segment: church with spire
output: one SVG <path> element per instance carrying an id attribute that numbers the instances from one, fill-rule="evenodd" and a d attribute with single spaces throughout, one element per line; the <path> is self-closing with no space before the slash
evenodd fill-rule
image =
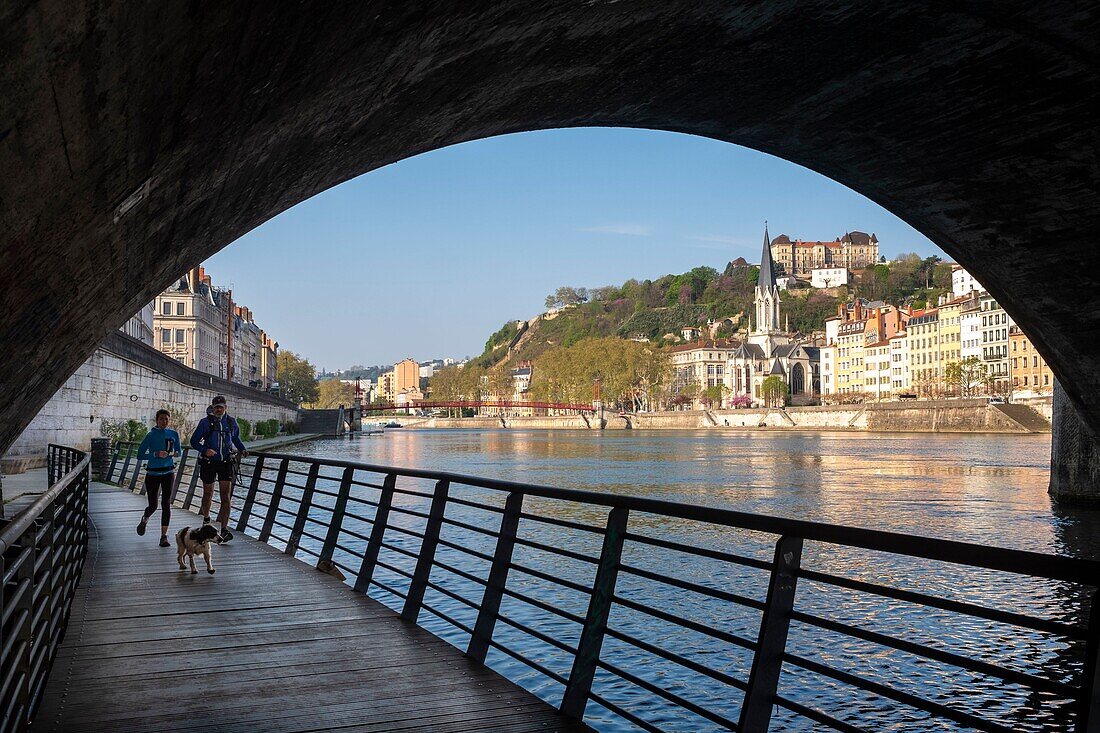
<path id="1" fill-rule="evenodd" d="M 756 405 L 764 405 L 762 383 L 770 376 L 779 376 L 787 385 L 790 393 L 788 404 L 808 404 L 820 393 L 819 360 L 819 349 L 798 342 L 781 325 L 781 303 L 780 290 L 776 282 L 777 268 L 773 260 L 766 222 L 758 280 L 754 296 L 754 322 L 750 323 L 748 337 L 729 355 L 726 372 L 730 396 L 749 395 Z"/>

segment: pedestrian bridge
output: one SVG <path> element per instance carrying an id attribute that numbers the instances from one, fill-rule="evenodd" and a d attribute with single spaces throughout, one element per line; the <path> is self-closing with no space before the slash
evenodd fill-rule
<path id="1" fill-rule="evenodd" d="M 156 547 L 156 530 L 140 538 L 133 531 L 145 502 L 136 461 L 125 443 L 104 473 L 114 484 L 92 482 L 89 456 L 68 448 L 50 446 L 50 490 L 0 529 L 3 581 L 0 689 L 1 731 L 161 731 L 194 726 L 217 731 L 441 731 L 734 730 L 978 730 L 989 731 L 1100 731 L 1096 599 L 1100 563 L 662 502 L 424 471 L 260 452 L 245 462 L 234 502 L 235 541 L 215 550 L 216 575 L 178 571 L 174 549 Z M 175 486 L 175 527 L 197 521 L 194 463 L 186 458 Z M 1059 613 L 1039 614 L 1031 604 L 1037 593 L 1057 596 Z M 1018 591 L 1019 603 L 991 607 L 986 590 Z"/>

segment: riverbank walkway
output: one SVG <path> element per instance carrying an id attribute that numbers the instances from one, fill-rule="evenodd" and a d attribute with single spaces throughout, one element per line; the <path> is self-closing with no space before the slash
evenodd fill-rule
<path id="1" fill-rule="evenodd" d="M 197 576 L 177 568 L 175 547 L 159 548 L 156 526 L 141 538 L 134 532 L 146 499 L 106 484 L 91 484 L 89 514 L 91 522 L 88 558 L 72 607 L 68 628 L 32 731 L 83 732 L 210 730 L 232 732 L 379 731 L 485 732 L 590 731 L 588 725 L 563 717 L 550 706 L 421 628 L 402 621 L 396 613 L 324 573 L 237 532 L 234 542 L 214 549 L 215 575 L 208 575 L 200 557 Z M 175 508 L 173 529 L 199 523 L 197 515 Z"/>

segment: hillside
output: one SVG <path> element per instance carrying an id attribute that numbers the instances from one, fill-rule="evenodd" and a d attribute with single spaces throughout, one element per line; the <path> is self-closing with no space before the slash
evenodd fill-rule
<path id="1" fill-rule="evenodd" d="M 656 280 L 629 280 L 620 286 L 607 286 L 593 289 L 562 287 L 546 299 L 548 312 L 529 321 L 509 321 L 488 339 L 477 364 L 486 368 L 502 362 L 533 360 L 553 346 L 570 346 L 587 337 L 645 338 L 659 347 L 681 343 L 680 330 L 688 326 L 703 326 L 709 321 L 724 321 L 715 335 L 724 338 L 747 326 L 745 314 L 751 313 L 759 269 L 741 259 L 728 263 L 721 273 L 705 265 L 678 275 L 667 275 Z M 950 288 L 950 268 L 933 257 L 924 259 L 914 254 L 900 256 L 891 265 L 877 264 L 853 275 L 857 278 L 852 286 L 825 290 L 802 287 L 783 292 L 782 318 L 792 331 L 806 334 L 823 329 L 825 320 L 836 313 L 838 304 L 856 296 L 921 307 Z"/>

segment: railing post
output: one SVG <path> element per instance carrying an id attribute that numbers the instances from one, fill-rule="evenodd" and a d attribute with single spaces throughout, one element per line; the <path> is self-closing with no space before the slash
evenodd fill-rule
<path id="1" fill-rule="evenodd" d="M 331 516 L 326 537 L 318 561 L 318 565 L 324 562 L 331 562 L 338 540 L 354 475 L 355 468 L 349 466 L 344 469 Z"/>
<path id="2" fill-rule="evenodd" d="M 367 593 L 376 565 L 387 523 L 396 481 L 396 474 L 390 473 L 385 477 L 373 523 L 370 538 L 354 587 L 356 592 Z"/>
<path id="3" fill-rule="evenodd" d="M 181 454 L 178 470 L 176 472 L 172 493 L 172 498 L 170 504 L 174 505 L 179 492 L 190 449 L 188 448 L 183 448 Z"/>
<path id="4" fill-rule="evenodd" d="M 580 640 L 560 709 L 564 715 L 582 720 L 588 700 L 596 670 L 613 598 L 629 514 L 627 508 L 615 507 L 610 511 L 587 613 Z"/>
<path id="5" fill-rule="evenodd" d="M 131 476 L 129 484 L 129 491 L 133 493 L 136 486 L 138 477 L 141 472 L 141 461 L 135 458 L 135 463 L 133 473 Z M 144 484 L 142 484 L 142 493 L 144 493 Z"/>
<path id="6" fill-rule="evenodd" d="M 120 444 L 116 442 L 114 447 L 115 449 L 107 474 L 104 480 L 108 483 L 112 481 L 115 469 L 118 461 L 120 450 Z"/>
<path id="7" fill-rule="evenodd" d="M 415 623 L 418 618 L 438 543 L 449 489 L 449 480 L 440 480 L 436 484 L 420 550 L 418 554 L 416 565 L 401 615 L 402 619 Z"/>
<path id="8" fill-rule="evenodd" d="M 265 456 L 259 455 L 256 459 L 253 475 L 252 475 L 246 497 L 240 513 L 239 520 L 236 528 L 238 532 L 244 532 L 251 515 L 259 485 L 261 480 Z"/>
<path id="9" fill-rule="evenodd" d="M 484 662 L 488 651 L 507 579 L 515 543 L 524 495 L 514 491 L 507 496 L 494 555 L 474 630 L 468 646 L 467 655 L 478 662 Z"/>
<path id="10" fill-rule="evenodd" d="M 20 547 L 19 556 L 26 554 L 15 576 L 17 590 L 26 580 L 26 589 L 22 594 L 14 612 L 21 619 L 12 631 L 23 646 L 22 653 L 14 661 L 18 670 L 15 675 L 21 675 L 21 682 L 10 691 L 19 700 L 20 720 L 17 730 L 25 729 L 30 713 L 30 699 L 32 686 L 31 673 L 31 661 L 34 650 L 34 640 L 32 624 L 34 615 L 34 606 L 36 547 L 38 527 L 36 523 L 31 525 L 20 539 Z"/>
<path id="11" fill-rule="evenodd" d="M 261 532 L 258 538 L 261 542 L 266 542 L 270 537 L 278 509 L 284 487 L 289 464 L 289 459 L 281 459 L 280 465 L 275 483 L 273 487 L 270 503 Z"/>
<path id="12" fill-rule="evenodd" d="M 127 471 L 131 461 L 132 455 L 131 456 L 132 443 L 125 443 L 126 447 L 126 454 L 118 481 L 120 487 L 126 479 Z M 123 445 L 121 442 L 119 446 Z"/>
<path id="13" fill-rule="evenodd" d="M 320 466 L 317 461 L 311 464 L 301 498 L 299 509 L 290 535 L 284 553 L 291 556 L 295 554 L 298 548 L 312 502 Z"/>
<path id="14" fill-rule="evenodd" d="M 768 729 L 782 666 L 782 660 L 790 624 L 790 614 L 793 609 L 803 542 L 801 537 L 783 536 L 777 541 L 767 596 L 762 616 L 757 649 L 755 654 L 741 711 L 739 730 L 743 733 L 765 733 Z"/>
<path id="15" fill-rule="evenodd" d="M 196 451 L 195 460 L 188 489 L 182 508 L 186 511 L 190 511 L 198 482 L 200 478 L 201 455 L 201 451 Z"/>
<path id="16" fill-rule="evenodd" d="M 1081 697 L 1078 703 L 1079 710 L 1075 733 L 1100 733 L 1100 589 L 1093 594 L 1090 610 L 1085 655 L 1085 663 L 1081 689 Z"/>

